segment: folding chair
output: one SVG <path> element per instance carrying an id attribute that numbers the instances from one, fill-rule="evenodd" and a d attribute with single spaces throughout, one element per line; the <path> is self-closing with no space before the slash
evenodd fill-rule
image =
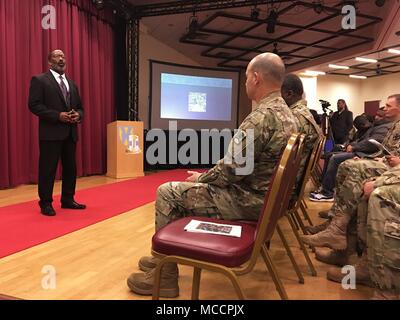
<path id="1" fill-rule="evenodd" d="M 301 211 L 305 220 L 306 220 L 312 227 L 313 223 L 306 209 L 307 207 L 304 198 L 305 194 L 305 190 L 308 182 L 312 176 L 316 166 L 318 166 L 318 160 L 319 162 L 321 152 L 325 142 L 325 137 L 323 136 L 316 142 L 312 151 L 309 157 L 307 164 L 300 187 L 297 194 L 297 200 L 294 204 L 290 211 L 292 212 L 296 222 L 297 222 L 301 229 L 304 234 L 306 234 L 304 224 L 298 212 Z"/>
<path id="2" fill-rule="evenodd" d="M 311 272 L 312 276 L 316 276 L 317 274 L 316 270 L 310 258 L 307 250 L 300 237 L 297 225 L 306 235 L 304 224 L 298 212 L 301 209 L 305 217 L 312 226 L 312 222 L 308 214 L 303 205 L 305 189 L 316 162 L 318 161 L 320 152 L 324 142 L 325 136 L 316 141 L 316 142 L 312 151 L 308 159 L 306 167 L 298 190 L 297 191 L 297 199 L 289 207 L 286 214 L 286 217 L 293 231 L 302 251 Z M 298 277 L 300 283 L 304 284 L 304 278 L 300 269 L 288 244 L 288 242 L 278 223 L 277 226 L 277 232 L 285 248 L 285 249 Z"/>
<path id="3" fill-rule="evenodd" d="M 317 153 L 318 156 L 316 157 L 314 165 L 311 172 L 311 177 L 312 181 L 315 186 L 316 190 L 321 185 L 320 180 L 320 179 L 322 176 L 322 171 L 319 165 L 319 161 L 321 157 L 322 151 L 324 148 L 326 141 L 326 137 L 324 136 L 323 135 L 320 141 L 319 151 Z"/>
<path id="4" fill-rule="evenodd" d="M 258 222 L 252 221 L 229 221 L 209 218 L 195 217 L 196 220 L 242 226 L 242 232 L 240 238 L 211 234 L 187 232 L 183 229 L 194 217 L 187 217 L 174 221 L 157 231 L 152 240 L 152 254 L 161 259 L 156 268 L 153 293 L 153 299 L 159 299 L 160 279 L 160 273 L 165 263 L 173 262 L 194 267 L 192 291 L 192 299 L 199 299 L 199 293 L 201 274 L 202 269 L 218 272 L 229 278 L 239 298 L 244 299 L 244 294 L 237 277 L 251 272 L 257 262 L 257 258 L 261 255 L 272 278 L 279 294 L 282 299 L 289 299 L 266 247 L 266 243 L 272 238 L 278 219 L 286 212 L 300 162 L 303 149 L 304 135 L 293 134 L 288 142 L 265 197 L 264 205 L 260 213 Z"/>

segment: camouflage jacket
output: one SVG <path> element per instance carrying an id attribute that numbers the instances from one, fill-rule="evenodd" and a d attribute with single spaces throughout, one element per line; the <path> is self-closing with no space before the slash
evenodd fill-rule
<path id="1" fill-rule="evenodd" d="M 400 120 L 397 120 L 389 130 L 382 144 L 390 151 L 393 155 L 400 156 Z"/>
<path id="2" fill-rule="evenodd" d="M 303 100 L 300 100 L 294 104 L 290 106 L 292 112 L 299 121 L 299 132 L 306 135 L 303 155 L 300 166 L 299 173 L 297 177 L 297 187 L 301 187 L 298 184 L 300 183 L 303 176 L 305 167 L 309 156 L 311 153 L 318 138 L 323 135 L 322 130 L 315 121 L 312 115 L 307 106 L 307 101 Z"/>
<path id="3" fill-rule="evenodd" d="M 259 102 L 255 110 L 250 113 L 242 123 L 230 142 L 227 153 L 223 159 L 219 160 L 215 166 L 207 172 L 200 175 L 197 182 L 207 183 L 214 196 L 213 198 L 224 219 L 234 220 L 239 219 L 257 219 L 263 204 L 264 197 L 275 169 L 291 134 L 298 132 L 298 122 L 282 98 L 279 92 L 273 92 Z M 244 164 L 243 157 L 246 161 Z"/>
<path id="4" fill-rule="evenodd" d="M 394 185 L 399 185 L 399 192 L 400 190 L 400 165 L 399 164 L 398 166 L 391 168 L 380 176 L 375 179 L 374 186 L 375 188 L 383 186 Z"/>
<path id="5" fill-rule="evenodd" d="M 299 121 L 299 132 L 307 135 L 305 140 L 306 144 L 305 147 L 307 147 L 307 143 L 308 141 L 308 146 L 312 145 L 311 150 L 315 141 L 318 137 L 323 135 L 322 130 L 319 126 L 315 121 L 312 115 L 307 106 L 307 100 L 300 100 L 294 104 L 289 107 L 293 113 Z"/>

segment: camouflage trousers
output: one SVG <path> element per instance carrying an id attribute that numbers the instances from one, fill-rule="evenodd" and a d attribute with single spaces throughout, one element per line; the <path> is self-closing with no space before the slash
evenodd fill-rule
<path id="1" fill-rule="evenodd" d="M 187 216 L 199 216 L 216 218 L 220 219 L 222 218 L 219 210 L 214 202 L 212 193 L 207 184 L 203 183 L 181 182 L 169 182 L 160 186 L 157 191 L 157 197 L 155 205 L 155 223 L 156 231 L 172 221 Z"/>
<path id="2" fill-rule="evenodd" d="M 363 192 L 364 181 L 373 177 L 379 176 L 388 169 L 387 165 L 381 162 L 367 159 L 362 159 L 356 160 L 350 159 L 340 164 L 336 178 L 335 202 L 330 210 L 330 215 L 333 216 L 338 212 L 344 213 L 350 217 L 354 217 L 357 213 L 357 207 L 361 200 Z"/>
<path id="3" fill-rule="evenodd" d="M 380 288 L 384 290 L 391 290 L 400 295 L 400 185 L 392 185 L 377 188 L 371 194 L 369 200 L 363 200 L 358 207 L 358 234 L 360 241 L 366 244 L 369 269 L 372 281 Z"/>

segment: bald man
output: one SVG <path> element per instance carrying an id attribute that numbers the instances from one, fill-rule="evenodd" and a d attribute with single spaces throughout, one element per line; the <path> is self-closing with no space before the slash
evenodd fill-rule
<path id="1" fill-rule="evenodd" d="M 278 163 L 290 136 L 298 131 L 298 122 L 282 98 L 280 91 L 285 73 L 285 67 L 279 56 L 269 53 L 265 53 L 254 58 L 249 64 L 246 71 L 246 89 L 248 97 L 256 103 L 253 110 L 240 126 L 231 141 L 226 155 L 211 169 L 205 173 L 190 172 L 186 182 L 172 182 L 161 185 L 157 192 L 155 220 L 156 230 L 161 228 L 173 220 L 186 216 L 203 216 L 229 220 L 257 220 L 275 168 Z M 142 257 L 139 262 L 139 268 L 146 273 L 134 273 L 128 279 L 128 286 L 133 292 L 144 295 L 152 295 L 154 269 L 159 261 L 153 257 Z M 177 264 L 169 263 L 163 267 L 161 278 L 161 284 L 160 297 L 175 297 L 179 295 Z M 252 169 L 246 172 L 245 167 L 249 162 L 253 163 Z M 244 164 L 240 158 L 243 154 L 249 155 Z"/>
<path id="2" fill-rule="evenodd" d="M 38 191 L 40 200 L 39 204 L 42 215 L 55 217 L 56 213 L 52 205 L 53 199 L 52 194 L 57 166 L 60 159 L 62 163 L 62 183 L 61 206 L 67 209 L 85 209 L 85 205 L 77 203 L 74 199 L 76 180 L 76 164 L 75 153 L 78 137 L 77 124 L 81 122 L 83 117 L 83 109 L 77 86 L 73 81 L 65 76 L 66 60 L 64 53 L 60 50 L 54 50 L 48 54 L 49 71 L 33 77 L 30 86 L 28 106 L 31 112 L 39 117 L 39 147 L 40 151 L 39 162 L 39 176 Z"/>

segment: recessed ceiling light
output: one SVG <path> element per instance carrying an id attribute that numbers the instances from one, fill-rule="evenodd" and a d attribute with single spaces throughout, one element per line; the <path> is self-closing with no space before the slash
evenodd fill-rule
<path id="1" fill-rule="evenodd" d="M 367 77 L 365 76 L 352 75 L 348 76 L 351 78 L 360 79 L 367 79 Z"/>
<path id="2" fill-rule="evenodd" d="M 317 71 L 307 70 L 304 73 L 304 75 L 312 76 L 325 75 L 326 73 L 321 71 Z"/>
<path id="3" fill-rule="evenodd" d="M 355 58 L 355 60 L 362 62 L 371 63 L 375 63 L 379 62 L 375 59 L 371 59 L 359 57 Z"/>
<path id="4" fill-rule="evenodd" d="M 389 49 L 388 52 L 394 54 L 400 54 L 400 50 L 396 49 Z"/>
<path id="5" fill-rule="evenodd" d="M 347 70 L 350 68 L 347 66 L 333 64 L 329 64 L 329 67 L 335 69 L 340 69 Z"/>

